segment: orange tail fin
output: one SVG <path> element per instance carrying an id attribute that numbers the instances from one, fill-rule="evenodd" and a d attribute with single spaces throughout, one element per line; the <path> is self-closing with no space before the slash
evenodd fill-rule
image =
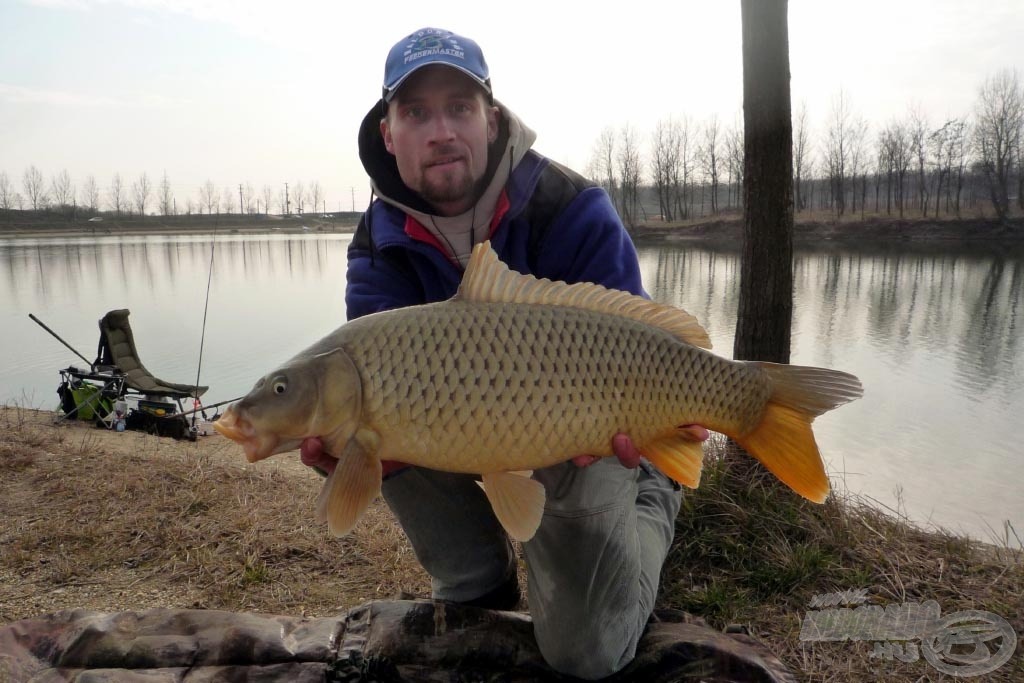
<path id="1" fill-rule="evenodd" d="M 766 407 L 762 421 L 756 429 L 744 437 L 734 439 L 745 451 L 758 460 L 779 479 L 800 495 L 816 503 L 823 503 L 829 491 L 829 481 L 811 427 L 812 417 L 791 408 L 770 403 Z"/>
<path id="2" fill-rule="evenodd" d="M 811 367 L 757 363 L 771 378 L 773 392 L 759 425 L 743 437 L 732 438 L 777 477 L 800 495 L 814 502 L 823 503 L 829 491 L 829 481 L 810 425 L 816 416 L 861 396 L 862 388 L 858 379 L 852 375 L 838 371 Z"/>

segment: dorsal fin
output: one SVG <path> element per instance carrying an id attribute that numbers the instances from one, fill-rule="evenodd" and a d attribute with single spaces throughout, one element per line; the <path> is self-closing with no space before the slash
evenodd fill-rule
<path id="1" fill-rule="evenodd" d="M 662 329 L 689 344 L 710 350 L 711 344 L 708 334 L 692 315 L 681 309 L 657 303 L 636 295 L 591 283 L 569 284 L 517 273 L 504 264 L 490 246 L 489 240 L 475 246 L 455 299 L 471 302 L 541 304 L 566 306 L 627 317 Z"/>

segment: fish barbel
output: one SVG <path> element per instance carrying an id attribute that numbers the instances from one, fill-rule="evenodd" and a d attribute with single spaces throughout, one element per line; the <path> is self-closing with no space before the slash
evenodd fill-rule
<path id="1" fill-rule="evenodd" d="M 706 331 L 686 311 L 590 283 L 567 284 L 515 273 L 500 261 L 487 242 L 476 246 L 457 294 L 448 301 L 371 314 L 345 324 L 258 381 L 250 393 L 230 407 L 214 425 L 220 433 L 242 444 L 250 462 L 296 448 L 305 437 L 320 436 L 327 452 L 339 456 L 338 466 L 325 482 L 317 502 L 317 515 L 337 535 L 347 534 L 380 490 L 382 460 L 394 460 L 439 470 L 477 474 L 497 517 L 514 539 L 529 540 L 544 514 L 544 486 L 529 477 L 531 470 L 553 465 L 579 454 L 612 456 L 611 441 L 616 432 L 628 433 L 639 451 L 667 476 L 691 488 L 699 485 L 703 447 L 679 434 L 678 425 L 698 424 L 731 437 L 797 493 L 815 502 L 823 502 L 830 487 L 811 427 L 814 417 L 862 395 L 860 380 L 849 374 L 829 369 L 728 360 L 712 353 Z"/>

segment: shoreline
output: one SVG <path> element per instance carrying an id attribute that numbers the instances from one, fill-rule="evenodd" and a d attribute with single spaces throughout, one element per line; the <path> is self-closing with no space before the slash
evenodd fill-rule
<path id="1" fill-rule="evenodd" d="M 875 245 L 880 247 L 903 246 L 947 248 L 951 246 L 963 246 L 989 248 L 1008 245 L 1024 249 L 1024 217 L 1013 217 L 1004 222 L 986 218 L 969 218 L 949 219 L 870 217 L 846 221 L 840 221 L 798 217 L 794 224 L 793 245 L 801 248 L 833 245 L 846 247 Z M 730 216 L 712 220 L 682 224 L 647 224 L 636 227 L 630 232 L 636 240 L 668 243 L 697 242 L 738 249 L 742 243 L 744 226 L 742 217 Z"/>
<path id="2" fill-rule="evenodd" d="M 94 228 L 76 224 L 69 227 L 48 226 L 43 228 L 28 228 L 24 227 L 5 229 L 0 225 L 0 239 L 51 239 L 93 237 L 97 238 L 120 237 L 194 235 L 267 235 L 284 234 L 293 235 L 316 234 L 352 234 L 355 230 L 356 225 L 338 225 L 307 227 L 292 225 L 273 226 L 261 225 L 193 225 L 187 226 L 162 224 L 158 225 L 119 225 Z"/>
<path id="3" fill-rule="evenodd" d="M 797 216 L 793 232 L 793 245 L 802 247 L 832 244 L 846 246 L 869 245 L 935 245 L 944 247 L 966 245 L 992 246 L 1009 244 L 1024 247 L 1024 217 L 1013 217 L 1004 222 L 989 218 L 954 218 L 950 219 L 873 217 L 841 221 Z M 353 234 L 359 218 L 327 219 L 310 217 L 306 218 L 261 217 L 257 219 L 229 217 L 217 220 L 190 220 L 187 224 L 177 218 L 111 219 L 100 222 L 78 221 L 71 223 L 0 223 L 0 239 L 107 237 L 161 235 L 239 234 L 243 235 L 280 234 Z M 743 218 L 733 214 L 710 218 L 670 223 L 648 222 L 632 227 L 629 231 L 634 240 L 649 242 L 699 242 L 727 248 L 738 248 L 742 244 Z"/>

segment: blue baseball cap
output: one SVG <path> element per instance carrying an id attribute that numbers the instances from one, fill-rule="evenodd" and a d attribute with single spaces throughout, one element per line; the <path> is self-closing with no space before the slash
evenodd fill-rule
<path id="1" fill-rule="evenodd" d="M 481 50 L 475 41 L 443 29 L 423 28 L 396 43 L 389 52 L 386 62 L 383 86 L 383 100 L 389 102 L 403 82 L 419 68 L 433 64 L 439 64 L 453 67 L 470 77 L 490 95 L 491 91 L 488 67 Z"/>

